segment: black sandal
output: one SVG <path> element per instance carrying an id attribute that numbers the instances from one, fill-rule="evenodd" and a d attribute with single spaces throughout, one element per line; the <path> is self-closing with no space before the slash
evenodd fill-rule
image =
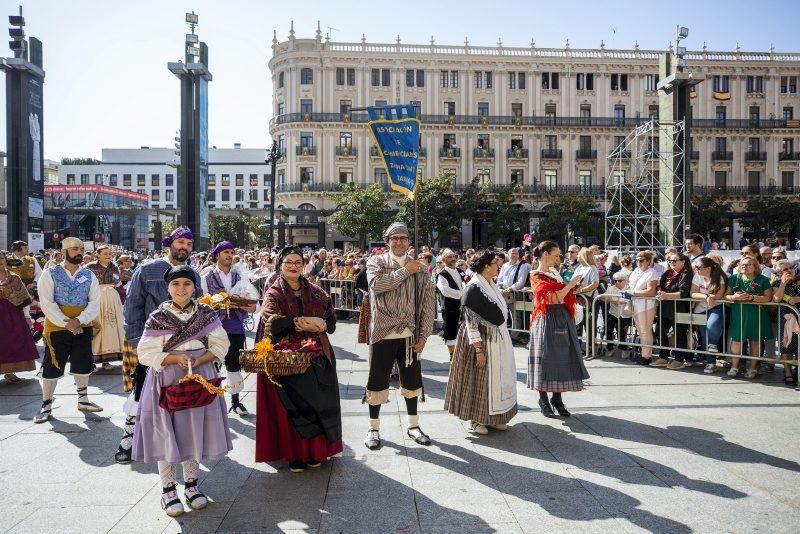
<path id="1" fill-rule="evenodd" d="M 196 489 L 199 480 L 195 479 L 196 480 L 186 481 L 184 484 L 184 496 L 190 508 L 194 510 L 202 509 L 206 507 L 208 503 L 208 499 L 203 493 Z M 205 503 L 196 506 L 194 503 L 196 500 L 201 498 L 206 499 Z M 190 489 L 194 489 L 197 491 L 190 495 L 185 491 Z"/>
<path id="2" fill-rule="evenodd" d="M 413 439 L 416 443 L 422 445 L 426 445 L 426 446 L 431 444 L 431 439 L 421 430 L 419 426 L 409 427 L 407 431 L 407 435 Z"/>
<path id="3" fill-rule="evenodd" d="M 784 383 L 789 386 L 795 386 L 796 384 L 794 376 L 793 375 L 791 376 L 784 376 Z"/>

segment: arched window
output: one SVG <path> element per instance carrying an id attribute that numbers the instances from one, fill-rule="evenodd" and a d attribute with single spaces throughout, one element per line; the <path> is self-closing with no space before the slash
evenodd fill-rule
<path id="1" fill-rule="evenodd" d="M 313 205 L 309 203 L 303 203 L 298 206 L 298 210 L 307 211 L 311 213 L 304 215 L 297 215 L 297 222 L 301 224 L 314 224 L 318 222 L 315 212 L 317 208 Z"/>
<path id="2" fill-rule="evenodd" d="M 313 84 L 313 70 L 310 68 L 302 68 L 301 71 L 301 84 L 304 85 Z"/>

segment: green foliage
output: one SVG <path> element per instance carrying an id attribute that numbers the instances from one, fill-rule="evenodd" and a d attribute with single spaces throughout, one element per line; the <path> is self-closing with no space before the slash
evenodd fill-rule
<path id="1" fill-rule="evenodd" d="M 719 194 L 714 195 L 700 196 L 695 196 L 691 201 L 691 232 L 705 236 L 707 234 L 717 235 L 722 228 L 728 225 L 728 219 L 727 215 L 731 212 L 731 204 L 723 195 Z"/>
<path id="2" fill-rule="evenodd" d="M 98 165 L 102 163 L 101 161 L 91 158 L 86 157 L 80 158 L 68 158 L 66 157 L 61 159 L 61 165 Z"/>
<path id="3" fill-rule="evenodd" d="M 386 209 L 388 195 L 380 183 L 374 182 L 362 188 L 356 183 L 344 184 L 342 188 L 344 194 L 336 197 L 338 203 L 333 213 L 328 217 L 328 221 L 340 233 L 351 236 L 359 236 L 359 246 L 362 250 L 366 249 L 368 236 L 380 236 L 387 225 Z"/>
<path id="4" fill-rule="evenodd" d="M 769 197 L 756 197 L 749 200 L 746 205 L 746 211 L 755 214 L 750 218 L 745 218 L 741 220 L 743 226 L 757 236 L 775 237 L 779 233 L 786 232 L 796 220 L 799 206 L 797 201 L 786 197 L 773 196 Z"/>
<path id="5" fill-rule="evenodd" d="M 261 216 L 254 217 L 232 216 L 223 216 L 211 215 L 209 222 L 209 238 L 211 246 L 223 240 L 228 240 L 238 247 L 249 249 L 267 245 L 269 229 L 262 229 L 261 226 L 268 224 L 268 218 Z M 237 225 L 240 220 L 244 221 L 244 243 L 240 243 L 237 236 Z"/>
<path id="6" fill-rule="evenodd" d="M 421 180 L 417 186 L 414 202 L 404 198 L 400 203 L 400 209 L 396 219 L 405 223 L 413 235 L 414 227 L 414 203 L 418 203 L 418 215 L 420 238 L 425 241 L 432 247 L 436 248 L 441 237 L 460 231 L 462 218 L 471 216 L 462 211 L 460 200 L 453 191 L 453 174 L 446 172 L 441 172 L 428 180 Z M 438 234 L 434 241 L 433 237 L 434 233 Z"/>
<path id="7" fill-rule="evenodd" d="M 603 241 L 604 227 L 601 220 L 589 213 L 598 208 L 595 202 L 591 197 L 568 195 L 558 195 L 552 203 L 544 209 L 546 216 L 541 222 L 537 239 L 552 239 L 561 244 L 566 234 L 568 225 L 576 235 L 584 236 L 584 242 Z"/>
<path id="8" fill-rule="evenodd" d="M 524 213 L 519 205 L 515 205 L 514 202 L 520 192 L 521 187 L 517 185 L 500 186 L 493 190 L 494 194 L 489 205 L 489 211 L 492 217 L 488 225 L 488 237 L 490 244 L 502 239 L 504 248 L 508 242 L 517 238 L 521 241 L 526 225 Z"/>

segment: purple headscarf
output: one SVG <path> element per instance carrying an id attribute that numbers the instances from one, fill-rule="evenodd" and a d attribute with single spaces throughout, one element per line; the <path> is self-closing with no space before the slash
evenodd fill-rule
<path id="1" fill-rule="evenodd" d="M 182 238 L 188 239 L 193 241 L 194 239 L 192 231 L 187 227 L 183 226 L 175 229 L 167 236 L 162 239 L 162 245 L 165 247 L 170 247 L 173 241 L 177 239 Z"/>
<path id="2" fill-rule="evenodd" d="M 222 241 L 217 244 L 210 254 L 212 260 L 216 260 L 218 254 L 225 250 L 235 250 L 234 246 L 231 242 L 227 241 Z"/>

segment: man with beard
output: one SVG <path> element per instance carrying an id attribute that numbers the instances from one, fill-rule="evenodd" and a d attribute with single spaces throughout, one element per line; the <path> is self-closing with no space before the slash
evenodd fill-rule
<path id="1" fill-rule="evenodd" d="M 444 269 L 437 275 L 436 284 L 438 292 L 444 297 L 444 302 L 442 313 L 444 326 L 443 337 L 452 361 L 458 329 L 461 310 L 461 301 L 464 284 L 464 276 L 462 271 L 456 269 L 456 263 L 459 255 L 447 247 L 440 253 L 440 259 L 445 265 Z"/>
<path id="2" fill-rule="evenodd" d="M 244 322 L 248 313 L 255 312 L 255 304 L 242 307 L 231 305 L 231 311 L 219 310 L 219 317 L 231 343 L 225 359 L 225 365 L 227 373 L 227 383 L 231 387 L 231 406 L 228 412 L 233 412 L 242 417 L 250 415 L 239 399 L 239 395 L 243 388 L 243 380 L 239 358 L 239 351 L 245 347 L 245 331 Z M 203 294 L 215 295 L 224 292 L 230 294 L 231 290 L 241 279 L 240 273 L 233 268 L 234 248 L 233 244 L 228 241 L 222 241 L 216 245 L 211 254 L 211 258 L 215 263 L 214 267 L 200 279 Z"/>
<path id="3" fill-rule="evenodd" d="M 142 265 L 133 274 L 128 290 L 123 310 L 124 324 L 126 339 L 126 355 L 123 363 L 125 368 L 133 368 L 132 391 L 123 408 L 126 417 L 123 436 L 114 459 L 118 463 L 125 464 L 131 462 L 131 448 L 139 398 L 149 368 L 139 363 L 135 350 L 144 329 L 145 321 L 158 306 L 171 298 L 164 280 L 165 273 L 174 266 L 185 265 L 189 258 L 193 247 L 193 234 L 188 227 L 179 227 L 162 239 L 162 246 L 169 249 L 167 255 Z M 199 298 L 203 292 L 198 284 L 195 289 L 195 297 Z"/>
<path id="4" fill-rule="evenodd" d="M 58 380 L 63 376 L 66 363 L 70 363 L 70 374 L 74 375 L 78 396 L 78 410 L 85 412 L 99 412 L 103 408 L 89 401 L 87 392 L 89 377 L 94 367 L 92 356 L 92 343 L 93 329 L 91 324 L 97 317 L 100 307 L 100 292 L 98 280 L 91 271 L 82 267 L 83 255 L 83 244 L 78 238 L 70 237 L 62 240 L 62 249 L 65 255 L 65 261 L 43 271 L 38 281 L 40 304 L 46 319 L 44 331 L 45 351 L 42 367 L 42 392 L 43 400 L 41 410 L 34 418 L 34 423 L 43 423 L 50 420 L 54 393 Z"/>

